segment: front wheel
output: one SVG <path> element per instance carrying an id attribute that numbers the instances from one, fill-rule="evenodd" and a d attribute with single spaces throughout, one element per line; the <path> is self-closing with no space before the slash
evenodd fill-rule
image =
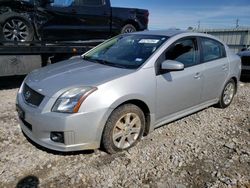
<path id="1" fill-rule="evenodd" d="M 218 104 L 218 107 L 223 108 L 225 108 L 229 106 L 233 100 L 234 96 L 236 92 L 236 84 L 234 80 L 232 79 L 230 79 L 226 84 L 221 95 L 220 100 Z"/>
<path id="2" fill-rule="evenodd" d="M 25 17 L 16 13 L 9 13 L 7 14 L 3 14 L 2 19 L 3 21 L 1 29 L 2 40 L 12 42 L 28 42 L 33 40 L 34 38 L 34 30 L 32 25 L 29 20 Z"/>
<path id="3" fill-rule="evenodd" d="M 143 134 L 145 126 L 145 119 L 144 114 L 140 108 L 132 104 L 127 104 L 121 106 L 114 110 L 110 117 L 109 118 L 105 126 L 102 138 L 102 144 L 104 148 L 108 153 L 112 154 L 120 151 L 129 149 L 130 148 L 136 144 L 141 138 Z"/>

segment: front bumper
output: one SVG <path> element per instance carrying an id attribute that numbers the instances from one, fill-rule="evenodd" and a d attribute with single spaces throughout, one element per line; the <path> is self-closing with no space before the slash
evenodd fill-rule
<path id="1" fill-rule="evenodd" d="M 49 98 L 45 98 L 41 105 L 37 108 L 26 104 L 23 98 L 21 93 L 18 93 L 17 100 L 17 104 L 24 112 L 24 118 L 20 118 L 20 125 L 22 130 L 26 136 L 39 145 L 49 149 L 63 152 L 72 151 L 86 150 L 91 149 L 96 149 L 100 147 L 100 143 L 102 134 L 102 131 L 111 109 L 101 109 L 97 111 L 93 112 L 70 114 L 58 113 L 49 111 L 51 108 L 45 106 L 51 103 Z M 64 132 L 64 143 L 60 143 L 52 141 L 50 137 L 51 132 Z"/>

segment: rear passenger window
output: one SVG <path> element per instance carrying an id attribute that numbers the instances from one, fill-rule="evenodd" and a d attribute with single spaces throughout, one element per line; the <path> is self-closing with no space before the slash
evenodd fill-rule
<path id="1" fill-rule="evenodd" d="M 185 68 L 192 66 L 197 64 L 198 50 L 196 40 L 191 38 L 189 39 L 184 39 L 177 42 L 173 44 L 167 52 L 166 51 L 165 58 L 167 60 L 174 60 L 183 63 Z"/>
<path id="2" fill-rule="evenodd" d="M 206 62 L 222 58 L 226 57 L 225 49 L 223 44 L 214 40 L 206 38 L 202 38 L 201 40 L 202 50 L 202 56 L 203 62 Z"/>
<path id="3" fill-rule="evenodd" d="M 80 0 L 82 6 L 102 6 L 103 4 L 103 0 Z"/>

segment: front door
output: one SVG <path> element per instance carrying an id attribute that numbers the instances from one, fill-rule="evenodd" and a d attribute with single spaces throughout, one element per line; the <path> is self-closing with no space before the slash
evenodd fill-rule
<path id="1" fill-rule="evenodd" d="M 166 117 L 189 108 L 193 106 L 198 105 L 201 101 L 201 95 L 203 80 L 203 69 L 204 65 L 199 63 L 199 52 L 196 38 L 184 38 L 176 42 L 167 49 L 157 61 L 163 62 L 165 60 L 174 60 L 183 63 L 185 67 L 183 71 L 173 72 L 168 72 L 157 76 L 157 91 L 156 106 L 157 110 L 156 117 L 157 121 L 161 121 Z M 159 65 L 159 62 L 156 63 Z"/>

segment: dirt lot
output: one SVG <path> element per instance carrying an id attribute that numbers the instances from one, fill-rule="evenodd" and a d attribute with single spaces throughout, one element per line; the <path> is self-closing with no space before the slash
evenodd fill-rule
<path id="1" fill-rule="evenodd" d="M 0 89 L 0 187 L 22 187 L 26 186 L 30 187 L 38 185 L 42 187 L 147 187 L 157 187 L 161 188 L 166 187 L 180 188 L 191 187 L 245 187 L 250 188 L 250 81 L 240 84 L 239 91 L 232 104 L 229 108 L 223 110 L 211 107 L 192 115 L 159 128 L 145 138 L 135 147 L 126 152 L 121 153 L 114 155 L 109 155 L 101 150 L 80 152 L 67 154 L 53 153 L 43 150 L 30 143 L 23 135 L 20 129 L 15 108 L 15 96 L 18 89 Z"/>

